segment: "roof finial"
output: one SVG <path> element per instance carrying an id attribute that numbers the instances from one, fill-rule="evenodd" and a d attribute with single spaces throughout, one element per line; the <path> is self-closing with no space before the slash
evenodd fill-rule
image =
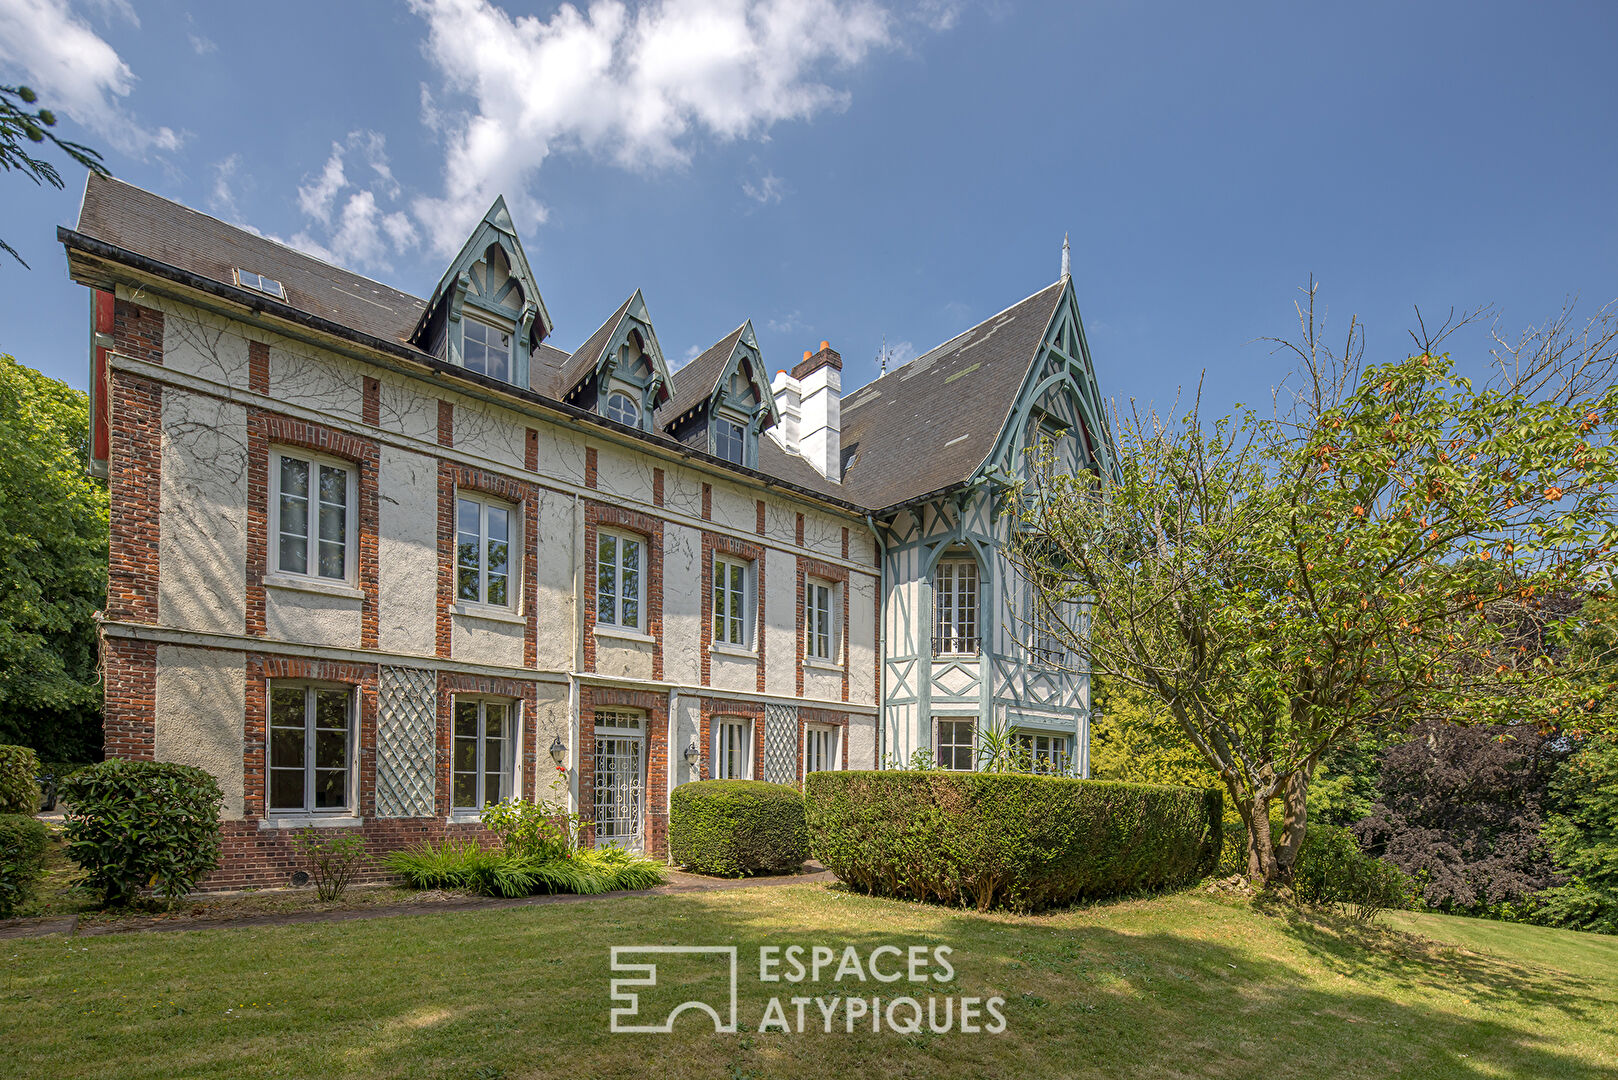
<path id="1" fill-rule="evenodd" d="M 1070 252 L 1068 234 L 1064 232 L 1064 240 L 1062 248 L 1061 273 L 1061 277 L 1065 279 L 1070 277 Z"/>
<path id="2" fill-rule="evenodd" d="M 888 350 L 885 341 L 885 332 L 882 336 L 882 340 L 878 358 L 880 367 L 879 374 L 879 378 L 886 374 L 888 355 Z"/>

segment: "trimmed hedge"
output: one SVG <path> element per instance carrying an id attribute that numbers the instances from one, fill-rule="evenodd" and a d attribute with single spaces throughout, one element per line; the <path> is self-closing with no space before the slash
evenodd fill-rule
<path id="1" fill-rule="evenodd" d="M 684 784 L 675 788 L 671 800 L 669 839 L 671 860 L 699 873 L 730 876 L 789 871 L 798 868 L 809 856 L 803 796 L 793 787 L 756 781 L 712 780 Z"/>
<path id="2" fill-rule="evenodd" d="M 10 917 L 31 895 L 43 872 L 44 857 L 48 841 L 48 832 L 44 823 L 30 816 L 14 814 L 0 814 L 0 918 Z"/>
<path id="3" fill-rule="evenodd" d="M 0 814 L 19 814 L 32 816 L 40 809 L 41 791 L 37 778 L 40 770 L 40 762 L 34 750 L 26 747 L 11 745 L 0 745 Z"/>
<path id="4" fill-rule="evenodd" d="M 1180 886 L 1212 872 L 1220 852 L 1223 796 L 1218 790 L 1008 774 L 884 771 L 876 772 L 817 772 L 808 776 L 805 802 L 813 855 L 848 885 L 867 893 L 959 905 L 1027 911 L 1130 891 Z"/>
<path id="5" fill-rule="evenodd" d="M 213 776 L 203 769 L 178 764 L 114 759 L 78 771 L 61 784 L 61 794 L 70 807 L 65 823 L 70 857 L 88 872 L 87 884 L 101 892 L 108 907 L 127 904 L 149 885 L 170 898 L 185 895 L 198 880 L 217 867 L 220 849 L 219 817 L 223 796 Z"/>

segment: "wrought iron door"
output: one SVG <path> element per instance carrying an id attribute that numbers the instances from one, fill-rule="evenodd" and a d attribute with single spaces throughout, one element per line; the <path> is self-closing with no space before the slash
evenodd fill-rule
<path id="1" fill-rule="evenodd" d="M 643 849 L 643 787 L 644 743 L 642 737 L 598 734 L 596 738 L 594 785 L 595 846 L 602 847 L 614 843 L 626 849 L 639 852 Z"/>

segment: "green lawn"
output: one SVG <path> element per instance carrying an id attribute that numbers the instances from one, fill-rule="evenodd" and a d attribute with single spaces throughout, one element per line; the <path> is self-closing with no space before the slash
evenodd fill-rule
<path id="1" fill-rule="evenodd" d="M 1399 916 L 1400 924 L 1454 944 L 1436 944 L 1390 930 L 1364 932 L 1332 919 L 1256 913 L 1245 904 L 1195 892 L 1031 918 L 980 915 L 873 899 L 809 884 L 285 927 L 0 942 L 0 1075 L 139 1078 L 268 1076 L 503 1077 L 913 1077 L 1613 1077 L 1618 1070 L 1618 957 L 1611 939 L 1431 916 Z M 826 1035 L 813 1005 L 807 1034 L 754 1033 L 768 998 L 817 991 L 756 980 L 759 944 L 834 945 L 950 945 L 956 978 L 932 993 L 1005 997 L 1004 1034 L 872 1034 L 867 1022 Z M 609 1034 L 609 947 L 664 943 L 739 944 L 742 1032 L 716 1035 L 708 1018 L 687 1013 L 671 1035 Z M 728 985 L 725 976 L 670 960 L 661 973 L 690 982 L 646 995 L 646 1012 L 692 993 L 707 997 Z M 855 982 L 854 994 L 891 996 L 905 991 Z M 817 993 L 826 999 L 843 991 L 826 970 Z"/>

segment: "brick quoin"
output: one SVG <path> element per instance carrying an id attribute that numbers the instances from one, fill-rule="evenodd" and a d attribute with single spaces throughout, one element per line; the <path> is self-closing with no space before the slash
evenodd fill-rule
<path id="1" fill-rule="evenodd" d="M 159 551 L 162 387 L 157 383 L 116 369 L 111 376 L 111 429 L 109 468 L 109 547 L 108 594 L 105 612 L 109 619 L 147 623 L 157 622 Z"/>
<path id="2" fill-rule="evenodd" d="M 525 440 L 524 467 L 527 471 L 537 471 L 539 456 L 539 434 L 536 428 L 526 428 Z"/>
<path id="3" fill-rule="evenodd" d="M 380 381 L 374 377 L 367 376 L 363 378 L 362 397 L 362 423 L 371 426 L 380 426 Z"/>
<path id="4" fill-rule="evenodd" d="M 598 453 L 595 447 L 586 447 L 585 460 L 585 487 L 592 489 L 598 488 Z"/>
<path id="5" fill-rule="evenodd" d="M 646 778 L 642 793 L 643 833 L 647 855 L 667 856 L 667 808 L 663 793 L 667 790 L 668 764 L 668 729 L 667 696 L 657 693 L 581 685 L 579 715 L 579 799 L 584 844 L 593 844 L 595 839 L 594 775 L 595 771 L 595 710 L 599 708 L 626 708 L 638 710 L 645 715 Z"/>
<path id="6" fill-rule="evenodd" d="M 447 447 L 453 447 L 453 414 L 454 408 L 451 402 L 440 399 L 438 405 L 437 440 L 440 445 Z"/>
<path id="7" fill-rule="evenodd" d="M 661 508 L 664 504 L 664 492 L 665 474 L 663 468 L 653 468 L 653 505 Z"/>
<path id="8" fill-rule="evenodd" d="M 706 482 L 702 484 L 701 507 L 701 516 L 703 520 L 712 520 L 712 485 Z"/>
<path id="9" fill-rule="evenodd" d="M 586 570 L 583 603 L 584 645 L 584 671 L 595 671 L 597 651 L 596 633 L 597 599 L 594 583 L 598 560 L 597 545 L 600 527 L 614 528 L 634 533 L 645 539 L 647 552 L 643 567 L 645 624 L 643 631 L 653 638 L 652 679 L 660 682 L 664 669 L 663 630 L 663 597 L 664 591 L 663 562 L 664 523 L 661 519 L 593 501 L 584 502 Z"/>
<path id="10" fill-rule="evenodd" d="M 104 701 L 103 725 L 105 757 L 134 760 L 153 760 L 155 748 L 155 700 L 156 646 L 154 642 L 107 636 L 103 642 L 102 670 Z"/>
<path id="11" fill-rule="evenodd" d="M 268 343 L 252 340 L 249 344 L 249 358 L 248 387 L 250 391 L 261 394 L 268 394 L 270 386 L 270 353 Z"/>
<path id="12" fill-rule="evenodd" d="M 113 335 L 113 350 L 120 355 L 158 365 L 163 364 L 165 318 L 164 313 L 118 298 L 114 304 Z"/>
<path id="13" fill-rule="evenodd" d="M 762 547 L 721 534 L 704 531 L 702 535 L 702 622 L 700 644 L 700 676 L 703 687 L 711 685 L 713 639 L 713 575 L 715 554 L 730 555 L 739 560 L 753 562 L 756 576 L 754 645 L 757 651 L 756 670 L 756 691 L 764 693 L 766 682 L 766 650 L 764 646 L 765 621 L 766 573 L 765 551 Z"/>
<path id="14" fill-rule="evenodd" d="M 764 535 L 766 528 L 766 506 L 764 500 L 756 500 L 756 523 L 755 530 L 758 535 Z"/>

